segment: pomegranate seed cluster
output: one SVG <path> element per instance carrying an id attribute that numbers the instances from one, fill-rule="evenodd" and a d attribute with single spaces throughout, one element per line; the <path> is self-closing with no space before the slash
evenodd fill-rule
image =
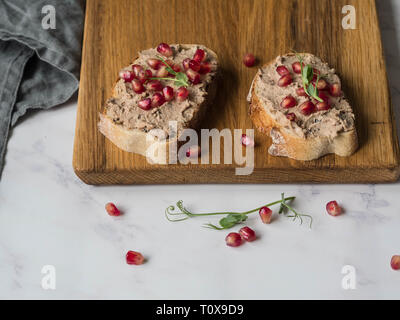
<path id="1" fill-rule="evenodd" d="M 318 97 L 323 101 L 318 101 L 311 98 L 301 104 L 298 109 L 300 113 L 306 116 L 310 115 L 315 112 L 327 110 L 331 109 L 331 102 L 328 94 L 332 97 L 338 97 L 342 95 L 340 84 L 337 83 L 329 84 L 326 79 L 320 78 L 316 84 L 320 70 L 313 68 L 313 86 L 316 86 L 318 90 Z M 288 86 L 294 82 L 294 74 L 301 74 L 302 67 L 300 62 L 295 62 L 290 66 L 280 65 L 275 69 L 279 77 L 277 84 L 278 86 L 283 88 Z M 304 87 L 296 88 L 296 96 L 288 95 L 281 101 L 280 106 L 284 109 L 290 109 L 296 107 L 298 104 L 299 97 L 308 97 Z M 292 112 L 287 112 L 286 117 L 291 121 L 297 121 L 296 113 Z"/>
<path id="2" fill-rule="evenodd" d="M 187 58 L 181 64 L 177 64 L 173 61 L 174 51 L 167 43 L 161 43 L 156 50 L 162 56 L 164 61 L 156 57 L 147 59 L 146 66 L 135 64 L 132 65 L 132 70 L 122 70 L 119 75 L 126 83 L 131 83 L 132 89 L 134 93 L 138 94 L 149 93 L 138 102 L 138 107 L 147 111 L 161 106 L 170 101 L 176 99 L 179 103 L 189 98 L 189 91 L 185 86 L 181 86 L 175 90 L 172 86 L 163 83 L 169 83 L 168 79 L 172 79 L 171 83 L 172 85 L 177 74 L 172 74 L 168 66 L 176 73 L 185 73 L 191 85 L 196 85 L 201 83 L 202 79 L 202 75 L 206 75 L 212 71 L 211 63 L 207 59 L 207 53 L 202 49 L 197 49 L 192 58 Z"/>

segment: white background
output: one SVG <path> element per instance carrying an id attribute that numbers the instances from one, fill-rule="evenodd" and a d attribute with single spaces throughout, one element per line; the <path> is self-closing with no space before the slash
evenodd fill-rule
<path id="1" fill-rule="evenodd" d="M 321 299 L 400 298 L 400 273 L 390 269 L 390 259 L 393 254 L 400 254 L 400 183 L 381 185 L 261 185 L 120 186 L 94 187 L 83 184 L 75 175 L 71 166 L 76 110 L 76 98 L 69 103 L 49 111 L 32 112 L 22 120 L 12 132 L 6 157 L 6 165 L 0 185 L 0 298 L 79 299 L 126 299 L 243 299 L 316 298 Z M 260 237 L 256 242 L 246 244 L 239 248 L 228 248 L 224 241 L 227 232 L 219 232 L 201 228 L 202 223 L 217 222 L 215 218 L 199 218 L 179 223 L 169 223 L 164 216 L 164 209 L 181 198 L 192 211 L 247 210 L 280 198 L 280 192 L 297 196 L 296 208 L 315 217 L 313 229 L 276 215 L 272 225 L 262 225 L 256 213 L 248 220 L 248 225 L 254 228 Z M 400 85 L 399 32 L 400 0 L 379 0 L 378 3 L 394 108 L 399 119 Z M 41 270 L 44 265 L 54 265 L 56 269 L 56 290 L 44 290 L 41 286 L 42 277 Z M 356 290 L 343 290 L 341 270 L 345 264 L 356 267 Z M 127 266 L 124 256 L 127 250 L 141 251 L 148 261 L 142 266 Z M 343 216 L 334 218 L 325 213 L 325 204 L 334 198 L 347 210 Z M 104 211 L 104 203 L 114 201 L 125 212 L 120 218 L 109 217 Z"/>

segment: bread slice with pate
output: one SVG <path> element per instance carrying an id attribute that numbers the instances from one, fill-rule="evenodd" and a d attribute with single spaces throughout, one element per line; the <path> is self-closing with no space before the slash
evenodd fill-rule
<path id="1" fill-rule="evenodd" d="M 216 91 L 216 81 L 218 69 L 218 58 L 216 53 L 201 45 L 174 44 L 170 45 L 163 43 L 157 47 L 139 52 L 138 57 L 132 64 L 122 69 L 119 78 L 114 87 L 112 97 L 107 100 L 100 116 L 98 127 L 101 133 L 122 150 L 147 156 L 146 152 L 150 144 L 156 149 L 165 150 L 172 142 L 176 142 L 186 128 L 198 129 L 207 109 L 213 101 Z M 148 133 L 152 133 L 153 128 L 162 133 L 149 139 Z M 176 133 L 170 125 L 171 121 L 176 122 Z M 181 81 L 174 81 L 174 79 L 186 81 L 187 86 L 183 85 Z"/>
<path id="2" fill-rule="evenodd" d="M 333 69 L 314 55 L 307 53 L 303 54 L 288 54 L 279 56 L 272 62 L 263 66 L 257 73 L 253 81 L 248 98 L 250 104 L 249 113 L 252 121 L 258 130 L 272 137 L 272 144 L 269 149 L 270 155 L 287 157 L 298 160 L 310 160 L 317 159 L 327 154 L 333 153 L 345 157 L 354 153 L 358 147 L 358 140 L 355 125 L 355 116 L 349 103 L 342 92 L 340 79 Z M 304 80 L 306 65 L 309 70 L 309 82 Z M 319 90 L 310 95 L 316 86 Z"/>

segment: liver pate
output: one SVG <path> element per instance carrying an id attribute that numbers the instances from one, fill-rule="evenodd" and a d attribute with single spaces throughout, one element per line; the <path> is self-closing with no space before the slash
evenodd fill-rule
<path id="1" fill-rule="evenodd" d="M 216 75 L 217 69 L 217 61 L 215 56 L 209 53 L 205 47 L 200 45 L 192 46 L 188 47 L 180 45 L 171 45 L 174 54 L 166 60 L 171 60 L 182 68 L 182 61 L 187 58 L 191 59 L 198 48 L 203 49 L 207 54 L 207 59 L 211 66 L 211 72 L 201 76 L 201 83 L 195 85 L 191 85 L 187 88 L 189 92 L 189 98 L 179 103 L 176 99 L 165 103 L 161 106 L 147 111 L 138 107 L 138 102 L 143 99 L 151 97 L 153 92 L 147 90 L 143 93 L 139 94 L 135 93 L 130 82 L 126 82 L 120 78 L 115 85 L 113 97 L 107 100 L 105 107 L 106 115 L 111 118 L 114 123 L 121 125 L 127 129 L 138 129 L 147 132 L 153 129 L 162 129 L 168 137 L 170 133 L 169 121 L 177 121 L 178 136 L 182 130 L 186 128 L 208 95 L 208 86 Z M 132 64 L 138 64 L 142 66 L 146 69 L 150 69 L 155 74 L 154 70 L 150 68 L 146 62 L 150 58 L 156 58 L 160 56 L 156 49 L 148 49 L 139 53 L 139 57 L 135 62 L 122 70 L 132 71 Z M 178 88 L 173 81 L 161 80 L 163 87 L 167 85 L 173 88 L 175 92 Z"/>
<path id="2" fill-rule="evenodd" d="M 300 105 L 311 99 L 309 97 L 297 96 L 296 89 L 303 87 L 301 75 L 292 72 L 292 64 L 299 61 L 295 55 L 286 55 L 284 56 L 278 56 L 274 62 L 262 68 L 257 75 L 259 78 L 254 83 L 254 91 L 273 118 L 278 122 L 282 124 L 285 129 L 290 131 L 301 138 L 312 138 L 320 136 L 325 136 L 331 139 L 335 138 L 339 133 L 349 131 L 354 129 L 354 115 L 350 105 L 343 95 L 339 97 L 333 97 L 329 96 L 331 107 L 329 110 L 319 111 L 306 115 L 300 112 Z M 304 64 L 308 64 L 319 70 L 324 77 L 330 84 L 341 83 L 339 78 L 335 73 L 334 69 L 329 68 L 328 64 L 324 63 L 317 57 L 308 54 L 304 56 Z M 283 65 L 287 67 L 291 72 L 294 81 L 286 87 L 281 87 L 277 85 L 278 81 L 281 76 L 276 72 L 276 68 Z M 281 107 L 281 101 L 290 94 L 297 99 L 297 106 L 288 109 Z M 297 116 L 295 121 L 291 121 L 285 116 L 289 113 L 293 113 Z"/>

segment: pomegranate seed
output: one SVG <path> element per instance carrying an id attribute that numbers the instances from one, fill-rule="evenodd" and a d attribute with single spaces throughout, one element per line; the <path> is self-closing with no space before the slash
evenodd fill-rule
<path id="1" fill-rule="evenodd" d="M 120 70 L 119 77 L 122 79 L 126 82 L 131 82 L 134 78 L 135 77 L 134 73 L 128 70 L 122 70 L 121 72 Z"/>
<path id="2" fill-rule="evenodd" d="M 237 247 L 241 245 L 242 243 L 242 239 L 239 233 L 232 232 L 227 235 L 225 239 L 227 245 L 233 247 Z"/>
<path id="3" fill-rule="evenodd" d="M 320 76 L 320 71 L 317 69 L 313 69 L 313 77 L 312 81 L 316 81 L 318 77 L 319 74 Z"/>
<path id="4" fill-rule="evenodd" d="M 292 68 L 294 73 L 300 74 L 301 73 L 301 69 L 302 67 L 300 63 L 301 62 L 296 62 L 292 64 Z"/>
<path id="5" fill-rule="evenodd" d="M 184 87 L 180 87 L 179 89 L 178 87 L 177 94 L 177 99 L 180 103 L 181 102 L 187 99 L 189 94 L 189 91 Z"/>
<path id="6" fill-rule="evenodd" d="M 333 216 L 337 216 L 341 214 L 342 212 L 341 208 L 336 201 L 331 201 L 327 203 L 326 208 L 327 211 L 329 215 Z"/>
<path id="7" fill-rule="evenodd" d="M 329 106 L 330 104 L 330 100 L 328 96 L 324 93 L 323 92 L 319 92 L 318 95 L 318 97 L 328 104 Z"/>
<path id="8" fill-rule="evenodd" d="M 137 79 L 142 83 L 145 83 L 146 82 L 148 78 L 147 73 L 145 70 L 140 70 L 137 75 Z"/>
<path id="9" fill-rule="evenodd" d="M 197 84 L 201 82 L 200 77 L 200 76 L 197 72 L 190 68 L 190 69 L 187 70 L 186 73 L 189 79 L 193 84 Z"/>
<path id="10" fill-rule="evenodd" d="M 329 104 L 328 103 L 324 101 L 325 102 L 318 102 L 316 105 L 316 107 L 318 111 L 322 111 L 329 110 L 331 108 Z"/>
<path id="11" fill-rule="evenodd" d="M 202 62 L 199 72 L 201 74 L 206 74 L 211 72 L 211 64 L 207 62 L 203 63 Z"/>
<path id="12" fill-rule="evenodd" d="M 393 270 L 400 270 L 400 255 L 394 255 L 391 260 L 391 266 Z"/>
<path id="13" fill-rule="evenodd" d="M 173 52 L 171 48 L 168 44 L 164 43 L 160 43 L 158 47 L 157 46 L 157 51 L 161 54 L 167 57 L 171 57 L 173 54 Z"/>
<path id="14" fill-rule="evenodd" d="M 156 76 L 160 78 L 167 77 L 169 73 L 166 66 L 164 65 L 160 67 L 159 70 L 157 70 Z"/>
<path id="15" fill-rule="evenodd" d="M 261 219 L 264 224 L 269 224 L 271 223 L 272 211 L 272 210 L 267 207 L 263 207 L 259 210 L 259 214 Z"/>
<path id="16" fill-rule="evenodd" d="M 172 87 L 168 86 L 167 86 L 162 89 L 162 90 L 164 97 L 166 101 L 171 101 L 174 97 L 174 91 Z"/>
<path id="17" fill-rule="evenodd" d="M 142 254 L 138 252 L 132 251 L 128 251 L 126 255 L 126 263 L 130 265 L 139 265 L 143 264 L 144 260 L 144 258 Z"/>
<path id="18" fill-rule="evenodd" d="M 157 70 L 159 69 L 162 63 L 160 60 L 156 59 L 149 59 L 146 61 L 147 63 L 152 69 Z"/>
<path id="19" fill-rule="evenodd" d="M 140 71 L 144 70 L 143 67 L 137 64 L 136 64 L 132 66 L 132 69 L 135 76 L 137 77 Z"/>
<path id="20" fill-rule="evenodd" d="M 289 113 L 286 115 L 287 119 L 289 119 L 291 121 L 296 121 L 297 119 L 296 115 L 293 113 Z"/>
<path id="21" fill-rule="evenodd" d="M 315 105 L 310 101 L 305 101 L 300 107 L 300 112 L 304 115 L 308 115 L 314 112 L 315 110 Z"/>
<path id="22" fill-rule="evenodd" d="M 283 76 L 288 75 L 290 75 L 290 73 L 288 69 L 284 66 L 281 66 L 277 67 L 276 71 L 279 75 Z"/>
<path id="23" fill-rule="evenodd" d="M 195 60 L 190 60 L 189 63 L 189 68 L 193 70 L 194 71 L 198 72 L 200 69 L 200 63 Z"/>
<path id="24" fill-rule="evenodd" d="M 163 86 L 159 80 L 150 80 L 147 84 L 147 89 L 153 91 L 159 91 L 163 90 Z"/>
<path id="25" fill-rule="evenodd" d="M 146 110 L 146 111 L 151 109 L 152 100 L 149 98 L 147 98 L 138 102 L 138 105 L 141 109 Z"/>
<path id="26" fill-rule="evenodd" d="M 248 147 L 254 147 L 255 145 L 255 143 L 253 139 L 245 134 L 242 134 L 241 141 L 242 145 Z"/>
<path id="27" fill-rule="evenodd" d="M 307 92 L 306 94 L 304 87 L 299 87 L 301 88 L 296 89 L 296 92 L 298 96 L 307 96 Z"/>
<path id="28" fill-rule="evenodd" d="M 153 76 L 153 75 L 152 71 L 147 69 L 145 72 L 147 77 L 148 78 L 154 77 Z"/>
<path id="29" fill-rule="evenodd" d="M 193 145 L 188 148 L 186 152 L 186 157 L 191 158 L 198 158 L 200 155 L 201 151 L 200 146 L 196 145 Z"/>
<path id="30" fill-rule="evenodd" d="M 242 239 L 247 240 L 245 241 L 251 242 L 255 240 L 256 238 L 256 233 L 250 228 L 246 226 L 247 227 L 244 227 L 239 230 L 239 234 L 241 235 Z"/>
<path id="31" fill-rule="evenodd" d="M 332 84 L 329 89 L 330 93 L 330 95 L 334 97 L 338 97 L 342 94 L 341 89 L 341 88 L 340 84 L 336 83 L 334 84 Z"/>
<path id="32" fill-rule="evenodd" d="M 107 212 L 110 216 L 119 216 L 121 213 L 117 207 L 112 203 L 107 203 L 105 206 L 105 208 Z"/>
<path id="33" fill-rule="evenodd" d="M 176 72 L 181 72 L 181 69 L 179 65 L 174 64 L 174 65 L 170 67 Z"/>
<path id="34" fill-rule="evenodd" d="M 296 100 L 293 96 L 289 95 L 290 96 L 285 97 L 281 103 L 281 107 L 284 108 L 291 108 L 297 105 L 297 101 Z"/>
<path id="35" fill-rule="evenodd" d="M 146 91 L 145 90 L 145 89 L 141 81 L 137 79 L 133 79 L 131 83 L 132 83 L 132 89 L 133 89 L 135 93 L 140 94 Z"/>
<path id="36" fill-rule="evenodd" d="M 325 79 L 321 79 L 318 81 L 317 88 L 319 90 L 327 90 L 329 89 L 329 85 Z M 315 86 L 315 83 L 314 84 Z"/>
<path id="37" fill-rule="evenodd" d="M 201 49 L 197 49 L 193 57 L 193 60 L 197 61 L 199 63 L 203 62 L 205 60 L 206 56 L 206 55 L 205 51 Z"/>
<path id="38" fill-rule="evenodd" d="M 151 105 L 153 107 L 158 107 L 164 104 L 165 103 L 165 99 L 164 96 L 160 93 L 158 92 L 153 95 Z"/>
<path id="39" fill-rule="evenodd" d="M 278 86 L 283 87 L 285 87 L 289 85 L 293 82 L 292 76 L 289 74 L 287 75 L 285 75 L 280 78 L 278 82 Z"/>
<path id="40" fill-rule="evenodd" d="M 187 58 L 183 60 L 182 64 L 185 71 L 187 71 L 189 68 L 189 64 L 191 60 L 190 58 Z"/>
<path id="41" fill-rule="evenodd" d="M 254 55 L 250 53 L 249 53 L 245 55 L 243 59 L 243 63 L 244 63 L 246 67 L 253 67 L 255 63 L 255 59 L 256 60 Z"/>

